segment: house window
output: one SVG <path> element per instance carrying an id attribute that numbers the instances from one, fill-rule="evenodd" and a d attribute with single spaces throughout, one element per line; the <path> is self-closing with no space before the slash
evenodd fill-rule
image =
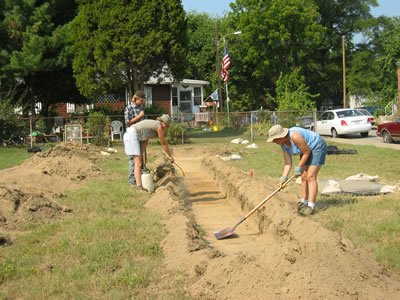
<path id="1" fill-rule="evenodd" d="M 75 104 L 69 103 L 67 103 L 67 113 L 71 113 L 75 112 Z"/>
<path id="2" fill-rule="evenodd" d="M 152 105 L 152 88 L 150 87 L 144 87 L 144 92 L 146 96 L 146 99 L 145 106 L 148 107 Z"/>
<path id="3" fill-rule="evenodd" d="M 35 109 L 35 114 L 40 114 L 40 112 L 42 109 L 42 104 L 43 103 L 39 102 L 37 104 L 36 102 Z"/>
<path id="4" fill-rule="evenodd" d="M 191 91 L 181 91 L 180 94 L 180 99 L 181 103 L 183 101 L 191 101 Z"/>
<path id="5" fill-rule="evenodd" d="M 201 89 L 200 87 L 194 87 L 194 105 L 200 105 L 202 104 Z"/>
<path id="6" fill-rule="evenodd" d="M 177 106 L 178 104 L 178 89 L 175 87 L 173 87 L 172 90 L 172 104 L 173 106 Z"/>

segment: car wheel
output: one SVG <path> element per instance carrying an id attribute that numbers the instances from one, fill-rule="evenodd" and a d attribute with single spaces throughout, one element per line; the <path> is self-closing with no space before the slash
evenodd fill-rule
<path id="1" fill-rule="evenodd" d="M 369 133 L 370 132 L 362 132 L 360 133 L 361 137 L 368 137 Z"/>
<path id="2" fill-rule="evenodd" d="M 333 138 L 337 138 L 339 136 L 335 128 L 333 128 L 332 127 L 331 132 Z"/>
<path id="3" fill-rule="evenodd" d="M 382 134 L 383 139 L 384 143 L 392 143 L 393 141 L 393 140 L 390 135 L 387 131 L 384 131 Z"/>

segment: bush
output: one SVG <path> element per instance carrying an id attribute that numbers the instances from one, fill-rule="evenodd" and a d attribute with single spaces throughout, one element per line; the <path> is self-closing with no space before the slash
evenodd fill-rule
<path id="1" fill-rule="evenodd" d="M 23 144 L 23 137 L 29 133 L 29 128 L 26 128 L 25 122 L 15 119 L 14 107 L 11 103 L 10 98 L 0 99 L 0 141 L 1 145 L 5 146 L 17 144 Z"/>
<path id="2" fill-rule="evenodd" d="M 104 146 L 108 145 L 108 141 L 107 122 L 109 122 L 108 118 L 101 112 L 93 112 L 89 114 L 87 125 L 88 131 L 89 133 L 93 134 L 93 143 L 96 145 L 100 146 Z"/>
<path id="3" fill-rule="evenodd" d="M 385 110 L 383 108 L 380 108 L 376 109 L 376 110 L 374 114 L 374 117 L 384 116 L 385 114 Z"/>
<path id="4" fill-rule="evenodd" d="M 150 106 L 145 106 L 145 115 L 148 116 L 153 116 L 151 115 L 159 116 L 167 113 L 165 109 L 160 104 L 156 103 L 152 103 L 152 105 Z M 152 117 L 151 119 L 153 119 Z"/>
<path id="5" fill-rule="evenodd" d="M 182 125 L 175 123 L 171 123 L 168 129 L 168 132 L 166 138 L 167 142 L 174 145 L 179 144 L 184 144 L 188 142 L 189 138 L 186 133 L 185 129 Z"/>
<path id="6" fill-rule="evenodd" d="M 269 129 L 275 124 L 273 124 L 267 121 L 263 122 L 257 122 L 253 124 L 253 134 L 256 134 L 261 136 L 265 135 L 267 137 Z M 249 126 L 246 131 L 246 134 L 250 135 L 251 131 L 251 127 Z"/>

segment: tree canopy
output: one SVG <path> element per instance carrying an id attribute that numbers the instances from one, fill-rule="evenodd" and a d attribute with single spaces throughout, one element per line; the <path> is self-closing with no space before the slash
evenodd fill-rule
<path id="1" fill-rule="evenodd" d="M 51 104 L 61 100 L 68 101 L 72 97 L 77 95 L 74 81 L 72 75 L 70 61 L 66 45 L 69 28 L 69 22 L 74 17 L 76 6 L 73 2 L 66 0 L 35 1 L 27 0 L 5 0 L 0 7 L 2 20 L 0 30 L 0 38 L 3 43 L 0 50 L 1 73 L 0 78 L 2 92 L 9 90 L 13 86 L 19 86 L 24 92 L 15 93 L 18 99 L 22 99 L 22 105 L 24 109 L 29 108 L 33 114 L 36 101 L 42 102 L 42 109 L 46 115 Z M 79 101 L 75 97 L 73 101 Z"/>
<path id="2" fill-rule="evenodd" d="M 152 76 L 156 77 L 164 72 L 178 80 L 183 78 L 202 79 L 212 82 L 207 92 L 212 92 L 217 87 L 216 56 L 217 48 L 222 62 L 223 44 L 225 39 L 231 62 L 228 84 L 232 110 L 276 109 L 290 106 L 294 108 L 320 106 L 325 100 L 338 107 L 342 102 L 343 87 L 342 66 L 342 36 L 345 41 L 347 81 L 347 94 L 371 95 L 383 105 L 394 98 L 397 94 L 396 63 L 400 58 L 400 18 L 372 17 L 370 8 L 377 5 L 377 0 L 238 0 L 230 2 L 231 11 L 222 17 L 212 17 L 204 13 L 185 13 L 180 0 L 0 0 L 0 95 L 13 95 L 14 103 L 19 99 L 24 99 L 23 105 L 33 111 L 34 102 L 41 101 L 45 114 L 53 102 L 69 102 L 76 103 L 105 94 L 123 91 L 126 86 L 131 94 L 144 87 L 144 83 Z M 355 42 L 354 35 L 362 32 L 365 38 L 359 42 Z M 243 31 L 240 36 L 231 34 L 237 31 Z"/>
<path id="3" fill-rule="evenodd" d="M 184 11 L 180 0 L 161 0 L 129 1 L 111 0 L 107 1 L 77 0 L 79 4 L 79 12 L 73 23 L 73 28 L 70 38 L 72 44 L 74 57 L 73 62 L 73 68 L 79 89 L 86 97 L 92 97 L 120 89 L 124 86 L 128 86 L 131 96 L 135 90 L 142 89 L 146 80 L 154 74 L 159 75 L 161 71 L 171 72 L 176 79 L 182 78 L 185 68 L 185 51 L 187 39 L 187 24 Z"/>
<path id="4" fill-rule="evenodd" d="M 313 54 L 320 46 L 325 30 L 317 21 L 319 17 L 318 8 L 312 0 L 292 0 L 288 1 L 274 0 L 238 0 L 232 4 L 232 11 L 230 24 L 237 24 L 237 29 L 243 32 L 243 37 L 239 38 L 242 47 L 237 53 L 240 57 L 240 63 L 236 64 L 232 63 L 232 80 L 240 82 L 240 90 L 249 96 L 253 103 L 245 102 L 236 102 L 236 109 L 253 109 L 261 106 L 274 108 L 274 103 L 267 103 L 267 95 L 274 95 L 276 83 L 281 73 L 286 74 L 291 73 L 291 69 L 299 67 L 302 72 L 314 72 L 320 66 L 319 62 L 313 60 Z"/>

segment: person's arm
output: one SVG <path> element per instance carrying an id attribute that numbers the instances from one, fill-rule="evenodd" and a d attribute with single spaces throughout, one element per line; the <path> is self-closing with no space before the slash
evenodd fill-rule
<path id="1" fill-rule="evenodd" d="M 298 164 L 298 167 L 303 167 L 311 156 L 311 151 L 306 142 L 298 131 L 294 131 L 291 136 L 292 140 L 297 146 L 300 150 L 302 153 L 302 157 Z"/>
<path id="2" fill-rule="evenodd" d="M 174 161 L 172 154 L 169 148 L 168 143 L 167 143 L 164 135 L 164 131 L 162 127 L 163 126 L 159 126 L 156 130 L 157 130 L 158 136 L 160 140 L 160 142 L 165 152 L 170 160 L 171 163 L 175 162 Z"/>
<path id="3" fill-rule="evenodd" d="M 129 126 L 129 106 L 127 106 L 124 111 L 124 114 L 125 124 L 128 128 Z"/>
<path id="4" fill-rule="evenodd" d="M 128 127 L 134 124 L 143 117 L 144 117 L 144 110 L 142 110 L 139 114 L 130 120 L 127 125 Z"/>
<path id="5" fill-rule="evenodd" d="M 292 165 L 292 158 L 290 154 L 283 148 L 283 146 L 282 145 L 282 150 L 285 164 L 283 169 L 282 176 L 287 178 L 291 169 Z"/>

